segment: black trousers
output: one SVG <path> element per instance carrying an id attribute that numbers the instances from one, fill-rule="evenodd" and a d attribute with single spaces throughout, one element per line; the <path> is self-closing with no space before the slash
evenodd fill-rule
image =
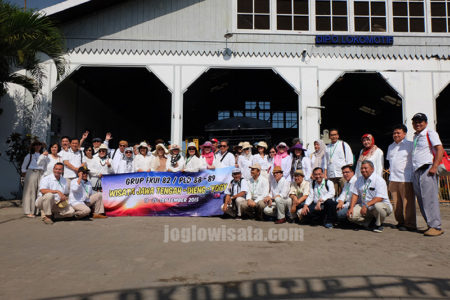
<path id="1" fill-rule="evenodd" d="M 316 203 L 313 203 L 308 206 L 309 210 L 308 214 L 305 216 L 307 221 L 309 221 L 313 223 L 323 223 L 323 224 L 336 222 L 337 217 L 336 212 L 336 208 L 337 204 L 334 200 L 330 199 L 327 200 L 321 204 L 321 210 L 317 210 L 315 209 Z"/>

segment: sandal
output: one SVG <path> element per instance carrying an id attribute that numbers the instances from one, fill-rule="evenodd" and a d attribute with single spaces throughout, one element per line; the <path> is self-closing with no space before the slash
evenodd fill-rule
<path id="1" fill-rule="evenodd" d="M 26 217 L 29 218 L 35 218 L 35 215 L 33 214 L 27 214 Z"/>

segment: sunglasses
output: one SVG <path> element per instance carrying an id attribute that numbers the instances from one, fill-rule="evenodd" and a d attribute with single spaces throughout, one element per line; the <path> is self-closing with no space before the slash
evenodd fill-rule
<path id="1" fill-rule="evenodd" d="M 227 147 L 227 145 L 221 145 L 218 147 L 223 148 Z"/>
<path id="2" fill-rule="evenodd" d="M 125 153 L 132 153 L 132 151 L 125 151 Z"/>
<path id="3" fill-rule="evenodd" d="M 193 151 L 191 150 L 195 151 L 197 149 L 195 148 L 188 148 L 188 151 Z"/>
<path id="4" fill-rule="evenodd" d="M 271 151 L 268 153 L 276 153 L 276 151 Z"/>
<path id="5" fill-rule="evenodd" d="M 99 152 L 106 152 L 108 150 L 100 149 Z"/>
<path id="6" fill-rule="evenodd" d="M 92 152 L 94 150 L 90 149 L 87 149 L 86 152 Z"/>

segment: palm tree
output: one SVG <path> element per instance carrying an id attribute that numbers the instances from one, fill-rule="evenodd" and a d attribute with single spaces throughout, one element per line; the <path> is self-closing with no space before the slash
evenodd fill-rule
<path id="1" fill-rule="evenodd" d="M 14 83 L 22 86 L 29 90 L 34 97 L 37 94 L 42 86 L 42 80 L 44 76 L 37 53 L 43 53 L 53 60 L 57 70 L 58 77 L 65 73 L 65 62 L 63 58 L 65 48 L 63 38 L 59 30 L 55 25 L 50 18 L 36 11 L 28 10 L 23 10 L 15 6 L 0 0 L 0 97 L 6 94 L 7 90 L 7 83 Z M 32 76 L 27 76 L 15 73 L 14 72 L 22 69 L 26 70 Z"/>

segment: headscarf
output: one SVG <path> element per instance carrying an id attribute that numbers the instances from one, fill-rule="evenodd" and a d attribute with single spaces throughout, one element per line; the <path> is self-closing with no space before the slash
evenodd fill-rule
<path id="1" fill-rule="evenodd" d="M 314 169 L 317 167 L 321 167 L 323 156 L 325 155 L 325 151 L 326 147 L 324 142 L 323 141 L 319 139 L 319 140 L 314 141 L 314 143 L 318 143 L 320 148 L 312 154 L 315 158 L 314 164 L 313 164 L 312 168 Z"/>
<path id="2" fill-rule="evenodd" d="M 274 166 L 278 166 L 282 167 L 281 166 L 282 159 L 286 157 L 287 156 L 288 156 L 287 150 L 287 146 L 285 149 L 286 149 L 284 153 L 280 153 L 278 149 L 278 146 L 277 149 L 277 153 L 274 158 Z"/>
<path id="3" fill-rule="evenodd" d="M 171 162 L 170 162 L 172 167 L 175 167 L 178 161 L 179 159 L 180 161 L 181 156 L 179 152 L 178 154 L 174 155 L 172 153 L 171 158 Z"/>
<path id="4" fill-rule="evenodd" d="M 365 139 L 365 138 L 369 138 L 371 140 L 371 144 L 368 148 L 364 148 L 358 160 L 360 162 L 361 162 L 370 158 L 378 148 L 375 144 L 375 142 L 374 137 L 370 134 L 364 134 L 361 139 L 361 141 Z"/>
<path id="5" fill-rule="evenodd" d="M 211 151 L 208 153 L 207 154 L 202 151 L 202 157 L 204 157 L 206 161 L 209 166 L 212 166 L 214 159 L 214 153 L 211 148 Z"/>

